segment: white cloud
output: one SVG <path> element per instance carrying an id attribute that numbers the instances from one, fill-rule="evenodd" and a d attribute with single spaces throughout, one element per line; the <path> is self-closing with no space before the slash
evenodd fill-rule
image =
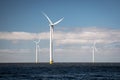
<path id="1" fill-rule="evenodd" d="M 120 61 L 118 58 L 120 56 L 119 52 L 120 46 L 120 30 L 114 29 L 96 28 L 92 28 L 79 28 L 65 31 L 57 31 L 57 29 L 54 33 L 54 60 L 60 62 L 58 61 L 66 62 L 73 61 L 77 62 L 75 61 L 81 62 L 79 61 L 84 61 L 88 62 L 92 60 L 92 50 L 91 46 L 92 46 L 94 40 L 96 40 L 98 44 L 96 46 L 98 50 L 98 52 L 96 52 L 96 61 Z M 49 36 L 49 32 L 34 33 L 24 32 L 0 32 L 0 39 L 5 40 L 11 40 L 15 42 L 13 43 L 17 43 L 21 42 L 18 40 L 26 40 L 25 43 L 26 43 L 26 41 L 40 38 L 43 39 L 40 44 L 41 50 L 40 48 L 40 53 L 39 58 L 41 62 L 44 61 L 49 61 L 49 42 L 48 44 Z M 23 56 L 24 54 L 24 61 L 29 60 L 30 60 L 34 61 L 35 59 L 35 51 L 34 46 L 33 49 L 19 49 L 19 48 L 24 46 L 20 46 L 18 47 L 19 44 L 15 44 L 14 47 L 15 45 L 17 49 L 0 49 L 0 51 L 1 61 L 6 60 L 10 61 L 9 60 L 13 59 L 13 61 L 17 59 L 18 58 L 20 58 L 16 61 L 22 61 Z M 18 53 L 16 54 L 12 54 L 12 55 L 8 53 Z M 29 43 L 32 47 L 31 42 Z M 30 48 L 28 45 L 27 48 Z M 6 55 L 3 53 L 7 53 Z M 6 59 L 3 58 L 5 57 Z M 46 41 L 47 39 L 47 43 Z M 28 44 L 24 44 L 26 45 Z M 6 56 L 7 54 L 7 58 Z M 108 44 L 109 43 L 111 44 Z M 21 54 L 18 54 L 19 53 Z M 17 55 L 17 58 L 16 57 Z"/>
<path id="2" fill-rule="evenodd" d="M 0 49 L 0 53 L 9 53 L 7 54 L 12 53 L 30 53 L 32 51 L 29 49 Z"/>
<path id="3" fill-rule="evenodd" d="M 56 38 L 56 44 L 77 44 L 86 43 L 90 43 L 94 41 L 94 40 L 98 42 L 96 43 L 107 43 L 120 42 L 120 30 L 105 29 L 99 28 L 92 28 L 94 29 L 90 28 L 88 29 L 83 29 L 79 30 L 81 29 L 75 30 L 73 30 L 69 32 L 59 32 L 61 33 L 58 32 L 57 34 L 57 31 L 55 36 Z M 56 36 L 60 36 L 62 38 L 59 38 Z"/>
<path id="4" fill-rule="evenodd" d="M 29 40 L 33 39 L 38 35 L 34 33 L 20 32 L 0 32 L 0 39 L 11 40 Z"/>
<path id="5" fill-rule="evenodd" d="M 29 40 L 38 39 L 40 37 L 42 39 L 48 39 L 49 35 L 49 33 L 47 32 L 40 33 L 36 33 L 22 32 L 0 32 L 0 39 L 7 40 Z"/>
<path id="6" fill-rule="evenodd" d="M 70 31 L 64 32 L 66 31 L 61 32 L 63 31 L 55 31 L 54 33 L 54 37 L 56 45 L 63 44 L 77 44 L 86 43 L 90 43 L 94 41 L 92 40 L 96 40 L 99 43 L 107 43 L 120 42 L 120 30 L 113 29 L 97 28 L 92 27 L 90 28 L 77 28 L 76 30 L 76 28 Z M 9 40 L 29 40 L 38 39 L 40 37 L 41 39 L 45 39 L 48 40 L 49 38 L 49 32 L 34 33 L 24 32 L 0 32 L 0 39 Z"/>

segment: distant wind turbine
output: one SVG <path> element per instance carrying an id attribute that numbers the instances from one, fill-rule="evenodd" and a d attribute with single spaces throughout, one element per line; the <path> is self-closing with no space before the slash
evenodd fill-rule
<path id="1" fill-rule="evenodd" d="M 52 22 L 48 16 L 44 13 L 43 14 L 47 19 L 49 21 L 50 31 L 50 64 L 54 63 L 53 62 L 53 38 L 54 26 L 61 22 L 64 18 L 62 18 L 56 22 L 54 23 Z"/>
<path id="2" fill-rule="evenodd" d="M 94 64 L 95 60 L 95 51 L 97 51 L 96 44 L 96 42 L 94 41 L 92 49 L 93 49 L 92 56 L 92 61 Z"/>
<path id="3" fill-rule="evenodd" d="M 37 41 L 33 41 L 36 45 L 36 49 L 35 47 L 36 51 L 36 63 L 38 63 L 38 48 L 40 53 L 40 46 L 39 45 L 40 39 Z"/>

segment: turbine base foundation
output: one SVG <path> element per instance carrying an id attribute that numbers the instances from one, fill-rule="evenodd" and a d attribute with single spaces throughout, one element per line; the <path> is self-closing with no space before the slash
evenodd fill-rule
<path id="1" fill-rule="evenodd" d="M 50 64 L 53 64 L 53 61 L 50 61 Z"/>

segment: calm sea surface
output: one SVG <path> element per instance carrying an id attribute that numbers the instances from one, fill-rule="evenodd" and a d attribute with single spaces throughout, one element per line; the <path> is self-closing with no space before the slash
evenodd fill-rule
<path id="1" fill-rule="evenodd" d="M 0 63 L 0 80 L 120 80 L 120 63 L 56 63 L 51 65 L 47 63 L 37 63 L 39 64 L 31 63 Z"/>

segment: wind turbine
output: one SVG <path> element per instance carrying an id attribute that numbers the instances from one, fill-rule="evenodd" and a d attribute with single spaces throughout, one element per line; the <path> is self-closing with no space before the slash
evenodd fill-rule
<path id="1" fill-rule="evenodd" d="M 36 63 L 38 63 L 38 48 L 40 53 L 40 46 L 39 45 L 40 39 L 37 41 L 33 41 L 36 45 L 36 49 L 35 47 L 36 51 Z"/>
<path id="2" fill-rule="evenodd" d="M 96 42 L 94 41 L 92 49 L 93 49 L 92 56 L 92 61 L 94 64 L 95 60 L 95 51 L 97 51 L 97 49 L 95 45 L 96 45 Z"/>
<path id="3" fill-rule="evenodd" d="M 53 38 L 54 26 L 61 22 L 63 19 L 64 18 L 62 18 L 56 22 L 54 24 L 50 19 L 44 12 L 43 14 L 47 19 L 49 21 L 50 31 L 50 64 L 54 63 L 53 62 Z"/>

